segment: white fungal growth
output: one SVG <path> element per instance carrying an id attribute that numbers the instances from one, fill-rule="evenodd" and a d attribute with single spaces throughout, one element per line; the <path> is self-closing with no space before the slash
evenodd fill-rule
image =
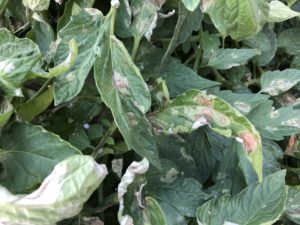
<path id="1" fill-rule="evenodd" d="M 245 113 L 247 113 L 251 111 L 251 105 L 248 104 L 244 102 L 240 102 L 238 101 L 234 103 L 233 106 L 239 110 Z"/>
<path id="2" fill-rule="evenodd" d="M 202 126 L 206 125 L 208 124 L 207 119 L 203 116 L 202 115 L 199 119 L 194 122 L 192 126 L 192 130 L 195 130 Z"/>
<path id="3" fill-rule="evenodd" d="M 22 96 L 22 91 L 19 87 L 18 89 L 15 89 L 15 96 Z"/>
<path id="4" fill-rule="evenodd" d="M 175 168 L 171 168 L 170 170 L 166 172 L 165 176 L 160 178 L 160 181 L 166 183 L 172 183 L 175 179 L 176 181 L 177 176 L 179 173 Z"/>
<path id="5" fill-rule="evenodd" d="M 117 8 L 118 7 L 120 3 L 119 0 L 111 0 L 111 7 L 116 7 Z"/>
<path id="6" fill-rule="evenodd" d="M 129 94 L 128 85 L 128 79 L 116 71 L 114 71 L 113 74 L 112 81 L 113 79 L 113 84 L 119 92 L 123 95 L 127 95 Z"/>
<path id="7" fill-rule="evenodd" d="M 10 62 L 9 62 L 6 60 L 2 61 L 0 63 L 0 72 L 7 74 L 12 72 L 15 68 L 14 64 Z"/>

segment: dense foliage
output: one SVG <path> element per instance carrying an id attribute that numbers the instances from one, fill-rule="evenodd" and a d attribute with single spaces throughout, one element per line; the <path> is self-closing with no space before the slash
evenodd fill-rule
<path id="1" fill-rule="evenodd" d="M 300 224 L 300 4 L 300 0 L 119 0 L 0 0 L 0 83 L 1 99 L 0 122 L 0 224 L 11 225 L 116 225 L 219 225 Z"/>

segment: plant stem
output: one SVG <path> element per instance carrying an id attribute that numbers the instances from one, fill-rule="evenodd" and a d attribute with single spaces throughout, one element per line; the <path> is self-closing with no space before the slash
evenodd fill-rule
<path id="1" fill-rule="evenodd" d="M 116 122 L 113 122 L 110 127 L 106 132 L 98 144 L 95 148 L 92 154 L 92 157 L 96 160 L 99 156 L 101 152 L 100 151 L 100 150 L 105 144 L 108 138 L 109 137 L 114 133 L 117 128 L 116 124 L 114 123 Z"/>
<path id="2" fill-rule="evenodd" d="M 223 77 L 219 71 L 213 68 L 212 71 L 215 77 L 216 81 L 221 83 L 228 87 L 231 87 L 232 85 L 232 83 L 228 81 Z"/>
<path id="3" fill-rule="evenodd" d="M 201 28 L 200 28 L 198 37 L 199 39 L 199 45 L 196 51 L 196 58 L 194 62 L 193 70 L 196 72 L 198 71 L 200 60 L 202 55 L 203 47 L 202 36 L 203 34 L 202 25 Z"/>
<path id="4" fill-rule="evenodd" d="M 140 36 L 135 36 L 134 39 L 134 43 L 131 56 L 132 60 L 134 61 L 135 58 L 140 44 L 141 38 Z"/>

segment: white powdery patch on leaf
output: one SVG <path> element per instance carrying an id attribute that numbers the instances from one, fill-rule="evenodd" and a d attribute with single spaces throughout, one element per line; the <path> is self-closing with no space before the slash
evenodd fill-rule
<path id="1" fill-rule="evenodd" d="M 0 63 L 0 72 L 7 74 L 12 72 L 15 68 L 14 64 L 6 60 L 2 61 Z"/>
<path id="2" fill-rule="evenodd" d="M 123 95 L 127 95 L 129 94 L 128 85 L 128 79 L 116 71 L 113 72 L 113 76 L 112 78 L 113 84 L 119 92 Z"/>
<path id="3" fill-rule="evenodd" d="M 120 184 L 118 186 L 118 196 L 119 204 L 118 219 L 120 224 L 123 225 L 133 225 L 133 219 L 128 215 L 123 215 L 124 207 L 124 196 L 127 191 L 128 186 L 133 183 L 136 175 L 140 175 L 146 173 L 149 168 L 149 163 L 148 161 L 145 157 L 142 161 L 138 162 L 134 161 L 127 169 L 121 180 Z"/>

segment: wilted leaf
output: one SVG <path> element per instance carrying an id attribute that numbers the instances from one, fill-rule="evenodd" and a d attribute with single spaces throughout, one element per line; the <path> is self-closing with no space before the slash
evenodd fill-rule
<path id="1" fill-rule="evenodd" d="M 0 223 L 8 225 L 17 225 L 21 224 L 32 225 L 52 225 L 61 220 L 75 216 L 82 210 L 84 204 L 99 185 L 108 173 L 105 165 L 100 165 L 95 162 L 92 157 L 79 155 L 77 156 L 73 156 L 57 164 L 50 175 L 46 178 L 38 189 L 32 193 L 27 195 L 13 195 L 6 189 L 0 186 L 0 204 L 1 208 L 0 215 Z"/>
<path id="2" fill-rule="evenodd" d="M 51 85 L 47 90 L 40 95 L 32 99 L 20 106 L 20 108 L 18 108 L 17 112 L 21 119 L 28 121 L 30 121 L 41 113 L 52 103 L 53 99 L 53 88 Z"/>

